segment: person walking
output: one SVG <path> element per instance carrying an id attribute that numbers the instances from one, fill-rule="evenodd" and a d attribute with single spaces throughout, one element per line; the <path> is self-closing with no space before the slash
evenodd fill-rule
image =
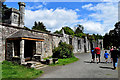
<path id="1" fill-rule="evenodd" d="M 100 48 L 98 47 L 96 47 L 95 50 L 97 63 L 98 63 L 98 58 L 99 60 L 99 64 L 100 62 Z"/>
<path id="2" fill-rule="evenodd" d="M 109 53 L 110 55 L 111 58 L 111 53 L 113 49 L 113 46 L 112 46 Z M 111 62 L 112 64 L 112 59 Z"/>
<path id="3" fill-rule="evenodd" d="M 95 60 L 95 56 L 94 47 L 91 51 L 92 57 L 92 61 L 90 62 L 94 62 Z"/>
<path id="4" fill-rule="evenodd" d="M 104 57 L 107 64 L 107 60 L 109 55 L 107 52 L 108 51 L 105 51 L 104 56 Z"/>
<path id="5" fill-rule="evenodd" d="M 120 57 L 120 48 L 119 46 L 118 57 L 119 59 Z"/>
<path id="6" fill-rule="evenodd" d="M 114 48 L 111 52 L 111 58 L 113 62 L 113 66 L 115 70 L 117 66 L 118 65 L 114 65 L 117 64 L 118 52 L 118 51 L 115 46 Z"/>

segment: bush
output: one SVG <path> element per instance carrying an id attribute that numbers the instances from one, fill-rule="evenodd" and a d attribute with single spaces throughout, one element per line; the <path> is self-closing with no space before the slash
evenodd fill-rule
<path id="1" fill-rule="evenodd" d="M 62 42 L 58 44 L 60 45 L 54 49 L 53 50 L 53 58 L 63 58 L 61 59 L 66 58 L 70 58 L 74 56 L 73 53 L 73 46 L 69 44 L 64 43 L 66 42 Z"/>

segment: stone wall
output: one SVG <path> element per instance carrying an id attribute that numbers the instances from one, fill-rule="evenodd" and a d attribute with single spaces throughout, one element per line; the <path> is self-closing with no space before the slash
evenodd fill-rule
<path id="1" fill-rule="evenodd" d="M 61 38 L 62 42 L 67 42 L 65 43 L 70 44 L 74 47 L 73 53 L 79 53 L 90 52 L 91 48 L 90 47 L 90 43 L 88 39 L 86 38 L 88 37 L 83 38 L 75 37 L 76 36 L 73 37 L 70 35 L 65 34 L 63 30 L 63 37 Z M 71 41 L 70 43 L 70 39 L 72 39 Z M 71 43 L 71 42 L 72 42 L 73 43 Z M 89 47 L 88 48 L 88 46 L 89 46 Z"/>
<path id="2" fill-rule="evenodd" d="M 3 28 L 1 29 L 0 30 L 3 30 L 1 31 L 2 35 L 0 35 L 2 41 L 1 40 L 0 42 L 3 42 L 1 44 L 1 49 L 3 50 L 0 51 L 1 53 L 1 59 L 2 57 L 1 61 L 5 60 L 5 48 L 6 42 L 6 38 L 18 31 L 19 29 L 11 27 L 5 26 L 0 25 L 0 28 Z"/>
<path id="3" fill-rule="evenodd" d="M 86 45 L 85 43 L 86 47 L 86 52 L 90 52 L 91 50 L 90 44 L 91 45 L 89 40 L 86 38 Z"/>
<path id="4" fill-rule="evenodd" d="M 77 53 L 78 51 L 78 41 L 77 37 L 74 37 L 72 41 L 72 46 L 74 47 L 73 52 L 73 53 Z"/>
<path id="5" fill-rule="evenodd" d="M 98 39 L 98 47 L 102 48 L 101 49 L 102 51 L 103 47 L 103 39 Z"/>
<path id="6" fill-rule="evenodd" d="M 6 60 L 11 61 L 13 56 L 13 46 L 14 46 L 12 41 L 7 41 L 6 46 L 7 44 L 7 48 L 5 53 L 7 53 L 6 56 Z"/>
<path id="7" fill-rule="evenodd" d="M 42 42 L 36 42 L 36 54 L 42 54 Z"/>
<path id="8" fill-rule="evenodd" d="M 52 56 L 53 52 L 52 54 L 52 48 L 53 50 L 56 46 L 57 48 L 60 41 L 65 42 L 68 44 L 71 44 L 74 48 L 73 52 L 75 53 L 79 53 L 90 52 L 91 48 L 91 46 L 90 41 L 86 38 L 88 37 L 82 38 L 74 37 L 70 35 L 68 35 L 64 33 L 62 34 L 64 35 L 60 36 L 53 34 L 45 33 L 37 31 L 31 30 L 26 30 L 29 32 L 35 35 L 36 36 L 38 36 L 38 38 L 41 38 L 45 40 L 43 42 L 39 41 L 36 41 L 36 54 L 41 54 L 43 59 L 44 58 L 45 58 L 49 56 Z M 7 38 L 18 31 L 22 29 L 23 29 L 25 28 L 16 27 L 18 26 L 5 25 L 1 26 L 3 25 L 0 25 L 0 54 L 2 59 L 0 59 L 0 61 L 1 61 L 5 60 L 5 52 L 6 38 Z M 6 56 L 10 58 L 7 58 L 9 61 L 11 58 L 12 55 L 13 57 L 12 52 L 12 42 L 8 42 L 7 45 L 9 50 L 7 50 L 7 54 L 8 53 Z M 95 41 L 93 42 L 91 43 L 93 43 L 93 47 L 96 47 L 101 44 L 97 44 L 97 42 Z M 101 40 L 100 39 L 98 43 L 100 43 L 100 41 L 103 45 L 103 41 Z"/>
<path id="9" fill-rule="evenodd" d="M 52 49 L 55 49 L 53 48 L 58 47 L 58 45 L 61 39 L 61 37 L 55 36 L 53 36 L 52 45 Z"/>
<path id="10" fill-rule="evenodd" d="M 32 31 L 26 30 L 29 32 L 30 32 L 36 36 L 40 36 L 37 38 L 42 38 L 45 40 L 42 42 L 38 42 L 37 40 L 36 45 L 36 54 L 42 54 L 43 57 L 41 58 L 49 57 L 47 56 L 52 56 L 52 49 L 56 47 L 58 47 L 58 45 L 60 41 L 61 37 L 55 36 L 54 34 L 54 36 L 51 34 L 40 32 L 36 31 Z M 0 32 L 0 44 L 1 42 L 0 46 L 1 52 L 0 50 L 1 58 L 2 58 L 1 61 L 5 60 L 5 48 L 6 42 L 5 42 L 8 37 L 20 30 L 24 28 L 22 28 L 11 26 L 6 26 L 8 25 L 4 26 L 0 25 L 0 28 L 2 28 Z M 10 60 L 12 55 L 12 42 L 8 42 L 7 45 L 8 46 L 7 55 L 6 56 L 8 57 L 7 60 Z M 43 49 L 42 47 L 43 44 Z M 3 52 L 2 50 L 3 48 Z"/>
<path id="11" fill-rule="evenodd" d="M 51 35 L 46 34 L 42 34 L 44 35 L 45 42 L 44 40 L 44 48 L 45 54 L 44 52 L 43 58 L 50 56 L 52 56 L 52 39 Z"/>
<path id="12" fill-rule="evenodd" d="M 0 24 L 0 61 L 4 60 L 2 59 L 3 57 L 2 58 L 3 54 L 2 43 L 2 26 Z"/>

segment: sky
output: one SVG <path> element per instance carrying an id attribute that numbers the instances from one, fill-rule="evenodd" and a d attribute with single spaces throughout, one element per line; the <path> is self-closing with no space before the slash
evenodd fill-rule
<path id="1" fill-rule="evenodd" d="M 95 34 L 99 34 L 104 35 L 104 34 L 109 32 L 109 30 L 114 29 L 114 26 L 115 24 L 118 20 L 118 2 L 112 2 L 109 0 L 103 0 L 105 1 L 95 2 L 86 2 L 80 1 L 82 2 L 68 2 L 70 1 L 64 2 L 54 2 L 56 1 L 50 2 L 24 2 L 26 3 L 25 12 L 25 26 L 29 28 L 33 28 L 31 27 L 33 26 L 35 21 L 39 22 L 37 21 L 44 22 L 42 23 L 46 26 L 47 30 L 51 30 L 49 31 L 53 32 L 57 30 L 60 30 L 62 27 L 67 26 L 68 26 L 73 29 L 79 24 L 84 26 L 84 33 Z M 3 3 L 5 4 L 9 7 L 11 7 L 19 9 L 18 3 L 16 2 L 8 2 L 10 1 Z"/>

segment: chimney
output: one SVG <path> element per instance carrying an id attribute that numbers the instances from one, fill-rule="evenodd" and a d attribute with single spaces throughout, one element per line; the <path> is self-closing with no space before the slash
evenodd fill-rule
<path id="1" fill-rule="evenodd" d="M 25 3 L 24 2 L 20 2 L 18 3 L 19 5 L 20 16 L 19 19 L 19 27 L 24 27 L 24 22 L 25 10 Z"/>

